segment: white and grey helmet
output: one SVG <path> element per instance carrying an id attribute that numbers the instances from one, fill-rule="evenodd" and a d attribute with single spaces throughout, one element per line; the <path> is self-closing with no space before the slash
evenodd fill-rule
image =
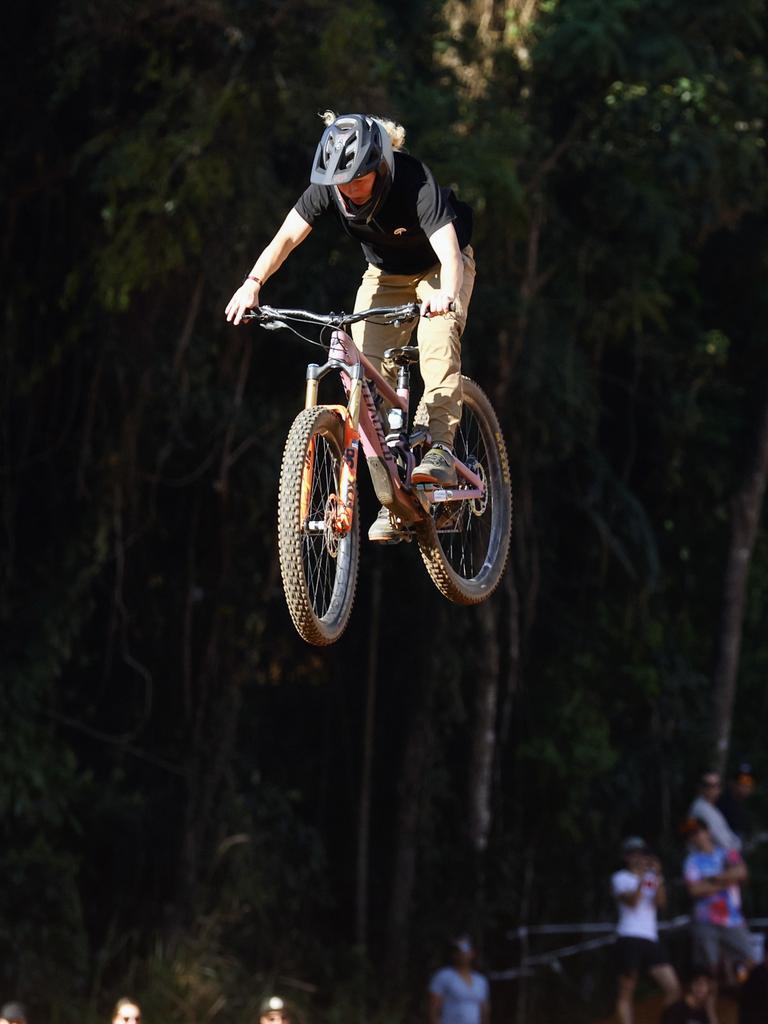
<path id="1" fill-rule="evenodd" d="M 391 186 L 394 173 L 394 160 L 392 142 L 385 128 L 376 118 L 360 114 L 345 114 L 338 117 L 325 129 L 315 153 L 310 179 L 312 183 L 330 187 L 340 212 L 345 219 L 357 223 L 368 223 L 382 204 Z M 371 198 L 359 207 L 347 200 L 337 187 L 372 172 L 376 172 L 376 179 Z"/>

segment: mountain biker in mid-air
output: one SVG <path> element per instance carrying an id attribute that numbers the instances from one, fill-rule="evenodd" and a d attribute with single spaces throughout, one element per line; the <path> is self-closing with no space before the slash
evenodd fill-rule
<path id="1" fill-rule="evenodd" d="M 471 246 L 472 214 L 468 205 L 458 200 L 450 189 L 439 186 L 428 166 L 402 150 L 406 130 L 394 122 L 363 114 L 336 115 L 328 110 L 323 116 L 326 126 L 314 156 L 309 184 L 226 307 L 226 320 L 238 324 L 247 310 L 258 305 L 261 287 L 297 246 L 306 239 L 319 216 L 331 211 L 347 234 L 360 242 L 368 264 L 356 296 L 355 310 L 419 301 L 424 318 L 419 329 L 419 361 L 432 446 L 412 474 L 412 482 L 451 488 L 457 481 L 452 445 L 462 406 L 461 341 L 475 278 L 475 265 Z M 364 321 L 352 326 L 352 336 L 359 349 L 394 384 L 396 368 L 384 359 L 385 349 L 406 344 L 414 325 L 391 326 Z M 384 507 L 369 530 L 369 539 L 384 542 L 397 539 L 397 527 Z"/>

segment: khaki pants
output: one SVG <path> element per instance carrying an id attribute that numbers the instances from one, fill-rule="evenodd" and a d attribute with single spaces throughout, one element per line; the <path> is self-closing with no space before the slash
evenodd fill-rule
<path id="1" fill-rule="evenodd" d="M 420 319 L 418 329 L 420 356 L 419 366 L 424 383 L 424 395 L 429 427 L 433 440 L 451 445 L 461 414 L 462 395 L 461 384 L 461 336 L 466 324 L 468 308 L 475 280 L 475 263 L 471 246 L 462 249 L 463 267 L 463 284 L 453 312 L 444 315 Z M 355 311 L 378 306 L 393 306 L 415 301 L 422 302 L 440 286 L 440 264 L 436 265 L 419 275 L 397 275 L 386 273 L 370 265 L 364 274 L 355 300 Z M 386 349 L 406 345 L 414 328 L 413 323 L 397 327 L 363 321 L 352 326 L 353 340 L 376 367 L 394 386 L 396 381 L 396 367 L 382 357 Z"/>

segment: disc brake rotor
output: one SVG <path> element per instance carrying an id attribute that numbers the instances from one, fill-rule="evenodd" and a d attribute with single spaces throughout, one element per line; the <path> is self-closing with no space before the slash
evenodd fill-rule
<path id="1" fill-rule="evenodd" d="M 483 496 L 472 500 L 469 503 L 472 514 L 479 517 L 485 513 L 488 503 L 489 490 L 487 484 L 487 477 L 483 465 L 473 458 L 467 462 L 468 467 L 479 477 L 483 484 Z"/>
<path id="2" fill-rule="evenodd" d="M 335 495 L 331 495 L 327 500 L 324 515 L 324 543 L 327 551 L 332 558 L 336 558 L 338 552 L 341 536 L 335 525 L 337 520 L 338 510 L 338 500 Z"/>

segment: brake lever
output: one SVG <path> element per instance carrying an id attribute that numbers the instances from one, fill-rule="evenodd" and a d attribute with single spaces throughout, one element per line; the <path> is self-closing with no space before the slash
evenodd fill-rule
<path id="1" fill-rule="evenodd" d="M 398 327 L 404 323 L 408 323 L 417 318 L 419 315 L 420 308 L 418 304 L 412 303 L 410 306 L 409 311 L 397 315 L 396 318 L 390 321 L 393 326 Z"/>
<path id="2" fill-rule="evenodd" d="M 282 328 L 287 328 L 287 324 L 280 320 L 270 318 L 270 314 L 260 307 L 255 307 L 243 315 L 240 323 L 251 323 L 256 322 L 258 326 L 268 330 L 274 330 Z"/>

